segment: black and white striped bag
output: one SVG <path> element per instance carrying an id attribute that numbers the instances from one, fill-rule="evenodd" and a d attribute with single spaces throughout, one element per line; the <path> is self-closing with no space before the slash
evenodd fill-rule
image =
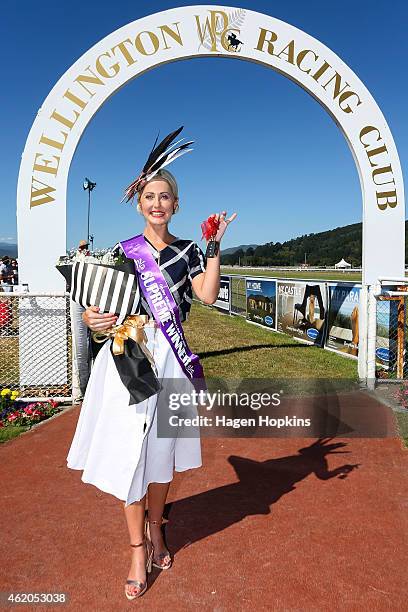
<path id="1" fill-rule="evenodd" d="M 99 264 L 78 261 L 73 263 L 72 268 L 70 288 L 70 295 L 72 300 L 86 308 L 90 306 L 98 306 L 101 312 L 108 312 L 117 314 L 120 318 L 136 312 L 140 297 L 138 281 L 135 275 L 115 267 Z"/>

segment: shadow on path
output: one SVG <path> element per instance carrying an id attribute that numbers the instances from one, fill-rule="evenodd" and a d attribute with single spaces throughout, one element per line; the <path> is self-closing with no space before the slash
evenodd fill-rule
<path id="1" fill-rule="evenodd" d="M 251 515 L 271 514 L 270 506 L 275 503 L 284 495 L 294 490 L 297 484 L 313 473 L 320 479 L 325 480 L 337 477 L 343 479 L 361 464 L 345 464 L 332 470 L 328 469 L 327 455 L 349 453 L 349 451 L 336 450 L 348 446 L 346 442 L 328 443 L 334 438 L 320 438 L 308 446 L 299 449 L 298 454 L 259 462 L 255 460 L 232 455 L 227 458 L 236 472 L 239 481 L 167 504 L 163 515 L 171 521 L 171 528 L 168 543 L 173 554 L 183 548 L 219 532 Z"/>

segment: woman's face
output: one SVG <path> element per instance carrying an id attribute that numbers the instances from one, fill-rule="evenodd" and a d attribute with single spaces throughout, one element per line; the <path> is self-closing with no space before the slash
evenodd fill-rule
<path id="1" fill-rule="evenodd" d="M 147 222 L 154 226 L 167 224 L 170 220 L 177 202 L 173 195 L 169 184 L 163 180 L 159 180 L 148 183 L 144 188 L 139 202 L 141 211 Z"/>

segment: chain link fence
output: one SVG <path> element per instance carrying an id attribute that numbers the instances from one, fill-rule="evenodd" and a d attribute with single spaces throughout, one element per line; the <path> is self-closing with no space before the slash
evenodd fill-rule
<path id="1" fill-rule="evenodd" d="M 408 377 L 407 346 L 408 337 L 407 334 L 407 319 L 408 295 L 401 293 L 398 295 L 389 296 L 383 295 L 377 297 L 376 305 L 377 315 L 375 361 L 376 377 L 378 381 L 398 381 Z"/>
<path id="2" fill-rule="evenodd" d="M 35 398 L 67 399 L 72 397 L 72 343 L 69 296 L 65 294 L 0 293 L 0 389 L 6 388 L 18 391 L 18 397 L 22 399 Z"/>

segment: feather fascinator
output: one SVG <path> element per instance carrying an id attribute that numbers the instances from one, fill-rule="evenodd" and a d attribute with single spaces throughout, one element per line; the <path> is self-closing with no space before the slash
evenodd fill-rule
<path id="1" fill-rule="evenodd" d="M 155 142 L 146 162 L 140 174 L 125 190 L 125 194 L 122 200 L 128 202 L 134 199 L 138 191 L 142 189 L 147 182 L 156 175 L 159 171 L 177 158 L 186 153 L 193 150 L 188 148 L 195 141 L 190 141 L 179 144 L 185 139 L 182 138 L 176 142 L 173 142 L 182 130 L 184 126 L 181 127 L 169 134 L 156 146 L 158 138 L 157 135 Z"/>

